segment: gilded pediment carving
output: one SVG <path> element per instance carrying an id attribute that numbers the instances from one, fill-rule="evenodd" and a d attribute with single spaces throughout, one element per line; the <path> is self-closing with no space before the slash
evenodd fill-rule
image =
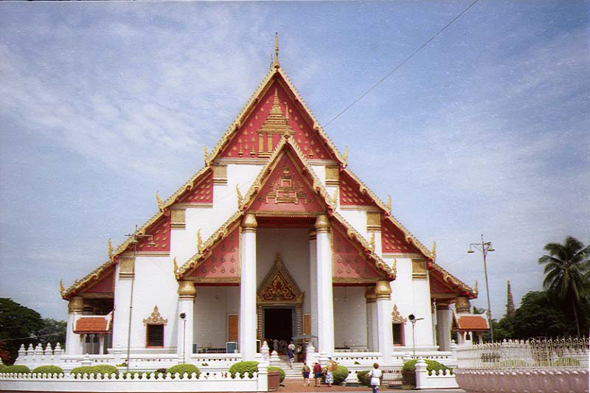
<path id="1" fill-rule="evenodd" d="M 268 304 L 275 303 L 280 303 L 303 304 L 304 291 L 303 293 L 284 265 L 280 253 L 275 258 L 275 263 L 261 284 L 257 292 L 257 299 L 258 303 L 264 303 Z"/>

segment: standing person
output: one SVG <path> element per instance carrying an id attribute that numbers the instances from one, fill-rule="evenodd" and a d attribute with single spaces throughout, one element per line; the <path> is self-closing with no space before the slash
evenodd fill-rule
<path id="1" fill-rule="evenodd" d="M 314 375 L 315 387 L 319 387 L 320 385 L 320 381 L 322 374 L 322 369 L 321 365 L 317 362 L 315 362 L 314 365 L 313 369 Z"/>
<path id="2" fill-rule="evenodd" d="M 287 352 L 289 361 L 289 365 L 291 369 L 293 368 L 294 356 L 295 344 L 294 346 L 293 341 L 291 341 L 287 348 Z"/>
<path id="3" fill-rule="evenodd" d="M 373 393 L 378 393 L 378 388 L 380 384 L 383 373 L 382 370 L 379 370 L 379 365 L 378 363 L 374 363 L 373 368 L 370 372 L 369 375 L 371 377 L 370 382 L 371 388 L 372 386 Z"/>
<path id="4" fill-rule="evenodd" d="M 330 387 L 332 386 L 333 379 L 333 375 L 331 369 L 330 371 L 330 367 L 326 367 L 325 376 L 325 381 L 329 388 Z"/>
<path id="5" fill-rule="evenodd" d="M 310 368 L 305 361 L 303 364 L 302 371 L 302 373 L 304 381 L 303 386 L 305 386 L 309 387 L 310 385 L 310 377 L 309 379 L 310 373 Z"/>

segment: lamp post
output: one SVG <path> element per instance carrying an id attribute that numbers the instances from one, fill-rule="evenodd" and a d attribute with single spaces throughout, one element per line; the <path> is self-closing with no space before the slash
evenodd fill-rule
<path id="1" fill-rule="evenodd" d="M 179 315 L 183 322 L 183 330 L 182 349 L 182 361 L 183 365 L 185 363 L 186 353 L 185 343 L 186 343 L 185 337 L 186 335 L 186 314 L 187 313 L 183 312 Z"/>
<path id="2" fill-rule="evenodd" d="M 484 271 L 485 279 L 487 300 L 489 324 L 490 324 L 490 331 L 491 341 L 494 342 L 494 336 L 493 329 L 492 316 L 490 304 L 489 287 L 488 283 L 487 266 L 486 260 L 487 254 L 496 250 L 492 247 L 492 242 L 485 242 L 484 239 L 483 234 L 481 234 L 481 243 L 471 243 L 469 247 L 468 253 L 474 253 L 473 247 L 481 251 L 483 256 Z"/>
<path id="3" fill-rule="evenodd" d="M 422 320 L 425 318 L 416 318 L 414 314 L 410 314 L 408 317 L 410 321 L 412 324 L 412 334 L 413 338 L 412 342 L 413 350 L 413 359 L 417 358 L 416 357 L 415 348 L 415 324 L 418 320 Z"/>
<path id="4" fill-rule="evenodd" d="M 153 241 L 153 235 L 147 235 L 138 233 L 138 229 L 136 224 L 134 233 L 124 235 L 131 238 L 131 242 L 134 246 L 133 257 L 133 274 L 131 280 L 130 298 L 129 313 L 128 334 L 127 347 L 127 357 L 126 364 L 127 372 L 129 372 L 130 362 L 130 353 L 131 331 L 132 320 L 133 298 L 134 289 L 135 273 L 135 262 L 137 250 L 137 244 L 139 240 L 145 237 L 149 237 L 150 241 L 149 245 L 156 245 Z"/>

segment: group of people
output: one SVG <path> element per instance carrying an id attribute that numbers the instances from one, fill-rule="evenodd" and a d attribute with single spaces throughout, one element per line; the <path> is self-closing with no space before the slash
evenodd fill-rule
<path id="1" fill-rule="evenodd" d="M 323 375 L 326 383 L 331 388 L 333 381 L 333 376 L 332 372 L 336 369 L 337 365 L 335 361 L 329 360 L 327 365 L 323 368 L 318 362 L 314 362 L 313 367 L 313 375 L 315 383 L 314 386 L 319 388 L 321 381 Z M 381 383 L 383 373 L 379 368 L 379 364 L 374 362 L 373 368 L 368 375 L 370 379 L 370 386 L 372 387 L 373 393 L 378 393 L 378 388 Z M 302 374 L 304 381 L 303 386 L 310 387 L 310 376 L 312 371 L 305 361 L 302 368 Z"/>

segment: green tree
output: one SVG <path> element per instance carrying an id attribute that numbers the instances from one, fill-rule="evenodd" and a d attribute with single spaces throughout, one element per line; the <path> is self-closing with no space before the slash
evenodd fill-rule
<path id="1" fill-rule="evenodd" d="M 40 314 L 33 310 L 17 303 L 8 298 L 0 298 L 0 342 L 5 350 L 8 354 L 7 358 L 3 357 L 2 359 L 5 364 L 12 364 L 16 358 L 21 344 L 28 345 L 37 341 L 35 337 L 39 330 L 44 326 Z"/>
<path id="2" fill-rule="evenodd" d="M 524 295 L 521 301 L 521 305 L 516 311 L 512 322 L 513 338 L 520 339 L 526 339 L 538 337 L 553 337 L 575 335 L 576 329 L 571 322 L 571 313 L 569 316 L 565 309 L 563 301 L 546 291 L 531 291 Z"/>
<path id="3" fill-rule="evenodd" d="M 35 334 L 39 341 L 43 346 L 45 348 L 47 344 L 51 344 L 52 347 L 55 347 L 58 342 L 63 349 L 65 344 L 67 324 L 66 321 L 62 321 L 49 318 L 42 319 L 42 327 Z"/>
<path id="4" fill-rule="evenodd" d="M 564 244 L 556 243 L 549 243 L 543 248 L 549 253 L 538 259 L 539 264 L 545 265 L 544 271 L 545 277 L 543 284 L 544 288 L 570 305 L 574 315 L 578 338 L 580 335 L 580 322 L 578 316 L 578 310 L 580 302 L 588 293 L 589 282 L 588 277 L 590 246 L 585 247 L 580 241 L 570 236 L 565 239 Z"/>

